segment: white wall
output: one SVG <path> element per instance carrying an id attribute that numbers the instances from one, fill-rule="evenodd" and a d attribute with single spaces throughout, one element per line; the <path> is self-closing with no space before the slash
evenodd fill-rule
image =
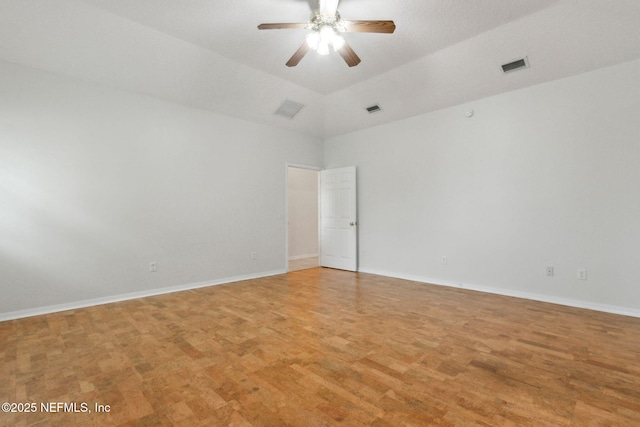
<path id="1" fill-rule="evenodd" d="M 318 256 L 318 200 L 319 196 L 318 187 L 319 171 L 290 167 L 288 171 L 288 219 L 289 223 L 288 236 L 288 259 L 298 259 Z"/>
<path id="2" fill-rule="evenodd" d="M 325 166 L 330 168 L 357 164 L 359 174 L 359 237 L 361 270 L 440 283 L 640 315 L 640 282 L 636 273 L 640 260 L 640 61 L 628 63 L 524 89 L 378 127 L 333 138 L 325 142 Z M 588 269 L 588 281 L 579 281 L 576 277 L 577 268 Z M 555 277 L 545 277 L 545 266 L 555 266 Z M 472 118 L 464 117 L 467 107 L 476 110 Z M 448 256 L 448 264 L 441 264 L 441 256 Z"/>
<path id="3" fill-rule="evenodd" d="M 240 277 L 257 276 L 285 270 L 285 166 L 287 162 L 323 166 L 322 141 L 305 136 L 143 96 L 102 87 L 0 61 L 0 292 L 0 319 L 45 307 L 136 293 L 154 292 L 158 289 Z M 158 262 L 158 272 L 149 273 L 149 262 Z M 257 260 L 251 260 L 251 252 L 257 252 Z"/>
<path id="4" fill-rule="evenodd" d="M 285 271 L 285 162 L 324 166 L 320 140 L 135 94 L 123 92 L 0 61 L 0 318 L 100 299 L 235 278 Z M 638 314 L 640 310 L 640 289 L 635 271 L 640 262 L 640 119 L 640 61 L 636 61 L 335 138 L 325 141 L 325 167 L 358 166 L 360 258 L 361 270 Z M 588 281 L 576 281 L 576 268 L 588 268 Z M 555 277 L 544 277 L 544 267 L 554 265 Z M 149 261 L 158 261 L 159 272 L 149 273 Z M 477 112 L 470 120 L 463 116 L 468 106 Z M 448 256 L 448 265 L 440 264 L 441 256 Z"/>

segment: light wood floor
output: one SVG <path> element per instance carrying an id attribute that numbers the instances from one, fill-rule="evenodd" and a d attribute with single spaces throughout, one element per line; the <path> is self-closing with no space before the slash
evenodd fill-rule
<path id="1" fill-rule="evenodd" d="M 292 426 L 530 426 L 640 426 L 640 319 L 368 275 L 318 268 L 279 276 L 0 323 L 0 402 L 71 402 L 110 405 L 111 413 L 0 413 L 0 425 L 73 425 Z"/>
<path id="2" fill-rule="evenodd" d="M 289 260 L 288 265 L 288 271 L 290 272 L 307 269 L 314 268 L 319 266 L 319 257 L 308 257 L 310 258 L 305 258 L 293 260 Z"/>

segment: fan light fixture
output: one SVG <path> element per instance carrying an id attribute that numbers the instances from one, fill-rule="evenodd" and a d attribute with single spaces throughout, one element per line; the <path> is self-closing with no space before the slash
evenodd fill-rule
<path id="1" fill-rule="evenodd" d="M 344 46 L 345 42 L 343 37 L 337 34 L 335 30 L 331 26 L 325 25 L 319 31 L 315 31 L 307 35 L 306 40 L 309 47 L 322 55 L 326 55 L 330 53 L 329 46 L 332 46 L 334 51 L 336 52 Z"/>
<path id="2" fill-rule="evenodd" d="M 396 27 L 393 21 L 387 20 L 352 20 L 342 21 L 337 9 L 340 0 L 318 0 L 318 9 L 313 11 L 309 22 L 303 23 L 267 23 L 258 25 L 258 30 L 281 29 L 302 29 L 311 30 L 303 43 L 287 62 L 286 66 L 295 68 L 309 51 L 313 50 L 322 55 L 328 55 L 331 48 L 341 56 L 349 67 L 354 67 L 362 61 L 340 34 L 344 32 L 377 33 L 383 33 L 390 34 L 394 32 Z"/>

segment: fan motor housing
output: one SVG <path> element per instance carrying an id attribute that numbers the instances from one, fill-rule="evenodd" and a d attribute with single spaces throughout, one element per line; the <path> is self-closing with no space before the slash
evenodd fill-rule
<path id="1" fill-rule="evenodd" d="M 342 23 L 339 13 L 337 10 L 334 16 L 330 16 L 322 15 L 319 10 L 315 10 L 311 15 L 310 22 L 310 28 L 314 31 L 320 31 L 321 28 L 327 26 L 331 27 L 334 31 L 339 32 L 344 32 L 346 29 Z"/>

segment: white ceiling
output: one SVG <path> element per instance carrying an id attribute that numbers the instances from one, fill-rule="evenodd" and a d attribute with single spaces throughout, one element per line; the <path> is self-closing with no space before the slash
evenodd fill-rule
<path id="1" fill-rule="evenodd" d="M 459 104 L 469 103 L 476 99 L 626 61 L 640 58 L 640 1 L 636 0 L 377 0 L 342 0 L 338 9 L 344 19 L 393 19 L 398 27 L 394 34 L 349 33 L 344 36 L 362 59 L 361 65 L 349 69 L 339 55 L 320 56 L 311 51 L 296 68 L 288 68 L 284 64 L 302 43 L 307 30 L 257 30 L 258 23 L 307 21 L 315 0 L 0 0 L 0 59 L 204 109 L 323 138 Z M 293 121 L 272 115 L 285 98 L 307 105 Z M 530 69 L 503 76 L 500 64 L 527 55 L 532 65 Z M 363 108 L 379 102 L 384 111 L 370 116 Z"/>
<path id="2" fill-rule="evenodd" d="M 322 56 L 310 53 L 294 70 L 283 65 L 302 43 L 307 30 L 281 30 L 257 31 L 257 24 L 268 22 L 307 22 L 313 7 L 317 9 L 317 0 L 195 0 L 187 1 L 165 0 L 82 0 L 87 3 L 218 53 L 233 60 L 282 78 L 319 93 L 328 94 L 442 49 L 557 2 L 557 0 L 408 0 L 400 1 L 378 0 L 341 0 L 339 11 L 343 19 L 393 19 L 398 28 L 394 35 L 353 33 L 346 34 L 345 38 L 364 61 L 357 67 L 350 70 L 339 55 Z"/>

